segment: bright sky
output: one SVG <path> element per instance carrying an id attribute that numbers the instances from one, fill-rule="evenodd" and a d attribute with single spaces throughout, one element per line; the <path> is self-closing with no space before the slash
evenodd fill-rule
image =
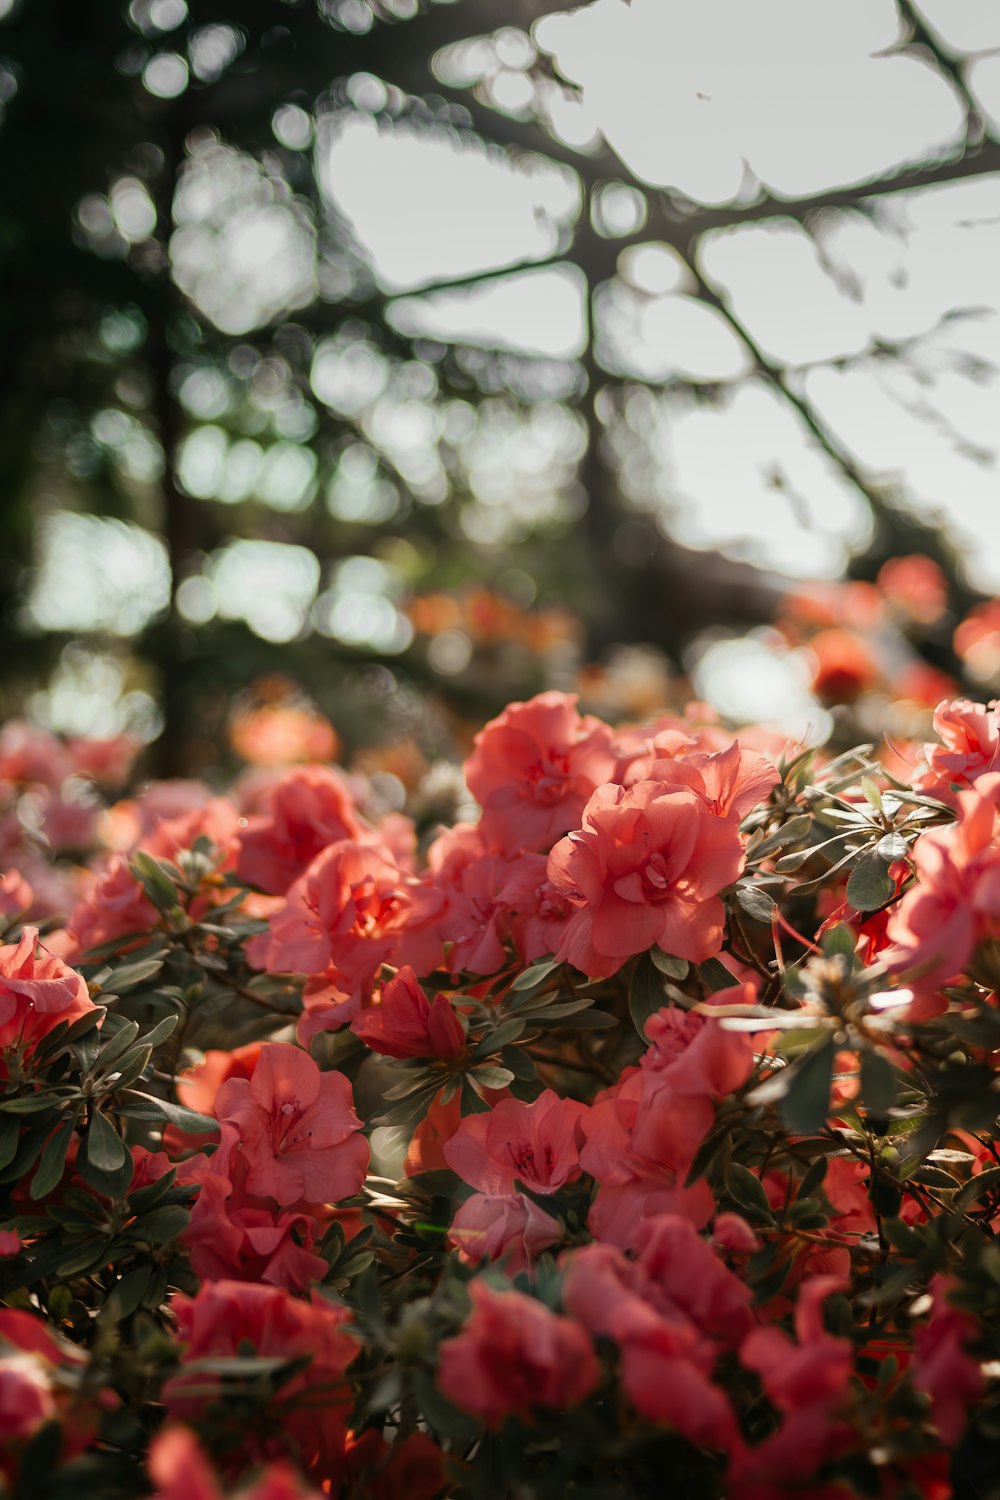
<path id="1" fill-rule="evenodd" d="M 458 522 L 471 542 L 513 544 L 543 517 L 571 520 L 584 426 L 562 400 L 577 384 L 587 322 L 585 284 L 571 257 L 582 197 L 578 174 L 541 156 L 509 157 L 452 128 L 416 126 L 399 116 L 393 83 L 358 74 L 346 84 L 352 106 L 315 122 L 296 104 L 276 111 L 273 134 L 284 150 L 315 150 L 324 192 L 389 301 L 388 317 L 401 332 L 457 345 L 474 372 L 477 348 L 519 356 L 512 380 L 535 385 L 535 403 L 522 408 L 500 394 L 473 405 L 441 396 L 431 362 L 389 358 L 357 332 L 320 339 L 304 395 L 280 358 L 256 359 L 253 330 L 343 290 L 344 263 L 317 258 L 315 228 L 277 171 L 204 130 L 192 138 L 176 198 L 171 260 L 177 284 L 222 331 L 247 338 L 237 369 L 195 362 L 180 371 L 179 396 L 193 423 L 177 457 L 180 480 L 190 493 L 234 504 L 251 497 L 279 512 L 321 504 L 342 520 L 390 523 L 402 503 L 397 475 L 420 504 L 441 503 L 455 465 L 465 501 Z M 511 27 L 446 46 L 432 63 L 441 82 L 517 117 L 542 119 L 567 144 L 607 143 L 622 161 L 621 175 L 714 206 L 761 192 L 797 198 L 951 154 L 964 118 L 957 94 L 918 55 L 891 55 L 899 36 L 893 0 L 597 0 L 539 20 L 530 35 Z M 880 199 L 869 215 L 829 215 L 810 233 L 789 217 L 703 238 L 698 269 L 725 298 L 761 349 L 875 481 L 951 532 L 974 587 L 999 591 L 1000 173 Z M 642 380 L 608 430 L 625 496 L 673 537 L 800 577 L 836 577 L 872 534 L 869 507 L 810 439 L 792 410 L 754 371 L 745 346 L 721 314 L 697 300 L 690 268 L 654 237 L 620 252 L 617 275 L 598 289 L 593 310 L 599 360 L 612 376 Z M 262 541 L 232 541 L 184 585 L 178 605 L 191 621 L 242 616 L 264 638 L 289 641 L 306 627 L 391 652 L 406 649 L 408 624 L 395 605 L 402 577 L 388 564 L 375 577 L 358 558 L 324 581 L 303 548 Z M 137 527 L 64 513 L 50 520 L 31 609 L 42 626 L 133 632 L 161 605 L 168 574 L 162 548 Z M 1000 0 L 919 0 L 923 19 L 959 59 L 988 129 L 1000 133 Z M 99 254 L 123 253 L 152 234 L 156 213 L 144 184 L 126 175 L 78 205 L 79 226 Z M 141 421 L 114 407 L 95 417 L 92 435 L 131 480 L 154 478 L 163 458 Z M 311 439 L 321 404 L 357 427 L 323 490 Z M 78 591 L 81 555 L 106 559 L 109 548 L 130 559 L 127 588 Z M 646 201 L 635 189 L 607 188 L 599 204 L 606 228 L 641 229 Z M 730 697 L 747 678 L 749 642 L 711 652 L 704 690 L 728 675 Z M 146 87 L 173 97 L 215 60 L 166 52 L 174 81 L 150 74 Z M 126 315 L 112 315 L 101 335 L 113 356 L 129 352 L 137 336 Z M 794 729 L 812 710 L 791 681 L 783 720 Z M 240 402 L 241 437 L 225 424 Z M 472 276 L 475 286 L 448 290 L 441 284 Z M 220 47 L 238 34 L 218 27 Z"/>
<path id="2" fill-rule="evenodd" d="M 798 196 L 852 183 L 953 150 L 963 119 L 958 97 L 918 56 L 884 56 L 898 38 L 893 0 L 656 0 L 600 0 L 538 21 L 530 38 L 511 29 L 447 48 L 435 61 L 443 82 L 472 85 L 517 113 L 537 107 L 579 141 L 601 132 L 633 175 L 710 205 L 737 199 L 753 178 L 776 195 Z M 725 292 L 764 353 L 784 367 L 853 453 L 880 481 L 902 486 L 922 514 L 948 522 L 979 588 L 1000 588 L 1000 492 L 997 480 L 998 391 L 991 370 L 1000 352 L 1000 178 L 994 176 L 888 198 L 873 222 L 856 216 L 830 225 L 818 243 L 791 220 L 714 235 L 703 243 L 702 270 Z M 670 410 L 670 439 L 654 435 L 644 499 L 685 542 L 724 547 L 789 572 L 836 574 L 869 531 L 864 509 L 807 444 L 797 423 L 751 381 L 746 351 L 720 316 L 691 298 L 666 249 L 643 268 L 633 256 L 599 303 L 603 362 L 622 375 L 719 383 L 728 389 L 714 410 Z M 572 179 L 558 168 L 523 171 L 459 145 L 458 138 L 349 116 L 327 144 L 325 183 L 391 292 L 556 254 L 559 229 L 577 210 Z M 572 270 L 557 268 L 497 277 L 471 289 L 400 298 L 390 314 L 402 331 L 569 359 L 582 347 L 586 310 Z M 966 74 L 988 120 L 1000 114 L 1000 33 L 997 0 L 926 0 L 921 12 L 950 47 L 971 53 Z M 534 86 L 530 68 L 541 52 L 580 90 L 572 107 Z M 903 340 L 909 344 L 904 360 L 879 360 L 878 346 Z M 777 465 L 799 494 L 778 496 L 768 479 Z"/>

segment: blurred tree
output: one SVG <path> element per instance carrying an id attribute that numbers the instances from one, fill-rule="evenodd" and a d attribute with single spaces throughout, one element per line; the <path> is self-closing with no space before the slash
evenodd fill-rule
<path id="1" fill-rule="evenodd" d="M 584 619 L 592 654 L 618 642 L 647 641 L 674 655 L 704 625 L 768 619 L 783 592 L 759 548 L 745 562 L 716 548 L 683 546 L 685 505 L 659 441 L 687 410 L 725 407 L 740 388 L 790 414 L 801 463 L 775 466 L 767 484 L 806 535 L 851 554 L 834 525 L 825 541 L 823 507 L 853 508 L 855 568 L 870 575 L 885 556 L 919 547 L 947 565 L 958 606 L 970 602 L 947 539 L 861 461 L 818 404 L 803 370 L 759 336 L 712 259 L 727 236 L 761 224 L 808 235 L 831 286 L 851 281 L 836 235 L 859 216 L 885 237 L 884 206 L 906 191 L 1000 170 L 1000 153 L 962 56 L 905 0 L 899 1 L 892 57 L 918 62 L 955 101 L 962 121 L 942 150 L 844 186 L 779 196 L 746 168 L 733 193 L 702 202 L 631 167 L 599 131 L 571 146 L 563 117 L 587 95 L 534 23 L 572 8 L 553 0 L 464 0 L 458 5 L 399 0 L 244 0 L 231 17 L 216 0 L 102 0 L 84 9 L 65 0 L 0 0 L 0 266 L 3 276 L 0 447 L 7 483 L 0 542 L 0 608 L 11 641 L 3 673 L 8 704 L 20 700 L 58 661 L 88 689 L 105 643 L 132 642 L 119 692 L 149 717 L 150 694 L 161 705 L 158 769 L 181 772 L 211 765 L 231 695 L 265 672 L 283 672 L 308 687 L 352 742 L 364 741 L 393 684 L 440 685 L 479 714 L 573 666 L 572 626 L 558 616 L 509 630 L 528 605 L 568 600 Z M 461 254 L 426 270 L 385 271 L 345 207 L 343 185 L 361 129 L 474 160 L 482 182 L 467 218 L 516 181 L 533 228 L 522 251 L 503 243 L 463 274 Z M 583 338 L 546 356 L 440 328 L 445 297 L 474 299 L 524 275 L 547 266 L 583 309 Z M 697 305 L 701 338 L 725 337 L 733 366 L 718 377 L 636 357 L 646 314 Z M 906 364 L 920 341 L 883 338 L 828 363 L 839 372 L 864 361 Z M 395 219 L 403 239 L 442 208 L 414 183 Z M 392 691 L 393 712 L 404 725 L 419 718 L 419 695 Z M 64 647 L 81 635 L 95 650 L 67 660 Z M 406 598 L 432 593 L 419 618 Z"/>

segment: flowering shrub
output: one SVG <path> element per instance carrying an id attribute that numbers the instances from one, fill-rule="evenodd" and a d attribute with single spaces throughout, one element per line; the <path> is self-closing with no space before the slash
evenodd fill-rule
<path id="1" fill-rule="evenodd" d="M 465 772 L 482 819 L 442 830 L 371 815 L 363 781 L 317 763 L 250 772 L 222 798 L 193 783 L 153 784 L 116 803 L 131 747 L 68 745 L 15 724 L 1 732 L 0 1039 L 0 1492 L 27 1500 L 103 1497 L 390 1500 L 540 1496 L 935 1500 L 992 1493 L 1000 1431 L 1000 1096 L 1000 760 L 997 706 L 947 700 L 936 708 L 936 743 L 832 754 L 781 745 L 761 729 L 734 736 L 697 705 L 682 718 L 612 728 L 552 691 L 508 709 L 479 733 Z M 896 606 L 930 619 L 939 607 L 935 577 L 910 569 L 892 577 Z"/>

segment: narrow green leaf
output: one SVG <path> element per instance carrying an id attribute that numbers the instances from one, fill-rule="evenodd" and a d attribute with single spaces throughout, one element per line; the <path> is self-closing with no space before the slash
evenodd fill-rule
<path id="1" fill-rule="evenodd" d="M 819 940 L 823 953 L 827 958 L 839 954 L 850 959 L 854 958 L 855 947 L 857 942 L 857 937 L 851 928 L 845 924 L 837 924 L 823 933 Z"/>
<path id="2" fill-rule="evenodd" d="M 770 1222 L 773 1218 L 773 1213 L 761 1182 L 753 1172 L 737 1163 L 731 1162 L 725 1173 L 726 1187 L 733 1199 L 756 1219 Z"/>
<path id="3" fill-rule="evenodd" d="M 38 1167 L 32 1179 L 29 1195 L 33 1201 L 38 1201 L 48 1195 L 58 1184 L 63 1176 L 66 1155 L 75 1130 L 76 1120 L 75 1115 L 61 1124 L 49 1139 L 42 1152 Z"/>
<path id="4" fill-rule="evenodd" d="M 126 1053 L 139 1034 L 139 1026 L 135 1021 L 125 1020 L 102 1048 L 99 1055 L 99 1065 L 102 1072 L 110 1071 L 118 1059 Z"/>
<path id="5" fill-rule="evenodd" d="M 861 1100 L 867 1111 L 877 1116 L 885 1116 L 895 1103 L 897 1091 L 895 1073 L 891 1063 L 883 1053 L 874 1048 L 865 1047 L 860 1051 L 860 1070 Z"/>
<path id="6" fill-rule="evenodd" d="M 479 1066 L 466 1075 L 470 1083 L 477 1089 L 500 1089 L 505 1087 L 513 1080 L 514 1075 L 509 1069 L 497 1066 Z"/>
<path id="7" fill-rule="evenodd" d="M 527 1024 L 527 1020 L 519 1016 L 506 1020 L 485 1035 L 473 1053 L 474 1058 L 492 1055 L 509 1043 L 521 1036 Z"/>
<path id="8" fill-rule="evenodd" d="M 648 956 L 655 967 L 667 978 L 679 982 L 687 976 L 690 967 L 689 961 L 669 954 L 655 946 L 649 950 Z"/>
<path id="9" fill-rule="evenodd" d="M 735 901 L 754 921 L 769 925 L 776 908 L 776 903 L 766 890 L 747 881 L 739 881 L 734 890 Z"/>
<path id="10" fill-rule="evenodd" d="M 153 957 L 139 961 L 127 963 L 114 970 L 109 981 L 116 993 L 121 994 L 137 987 L 146 980 L 153 977 L 162 969 L 164 961 L 163 957 Z M 171 884 L 171 906 L 176 902 L 176 894 Z"/>
<path id="11" fill-rule="evenodd" d="M 506 1046 L 500 1054 L 502 1063 L 505 1067 L 509 1068 L 516 1078 L 525 1082 L 534 1082 L 537 1077 L 535 1065 L 530 1056 L 522 1047 L 514 1046 Z"/>
<path id="12" fill-rule="evenodd" d="M 860 788 L 865 798 L 873 808 L 881 812 L 883 807 L 881 793 L 875 782 L 869 776 L 863 776 L 860 780 Z"/>
<path id="13" fill-rule="evenodd" d="M 0 1100 L 0 1107 L 7 1115 L 22 1115 L 36 1113 L 57 1107 L 60 1101 L 51 1094 L 41 1090 L 34 1093 L 18 1096 L 6 1097 Z"/>
<path id="14" fill-rule="evenodd" d="M 532 965 L 525 969 L 512 981 L 510 988 L 514 991 L 521 991 L 529 989 L 542 982 L 560 966 L 556 960 L 550 959 Z"/>
<path id="15" fill-rule="evenodd" d="M 124 1163 L 127 1153 L 126 1147 L 105 1114 L 99 1110 L 94 1110 L 90 1118 L 86 1139 L 86 1152 L 89 1163 L 98 1171 L 108 1173 L 117 1171 Z"/>
<path id="16" fill-rule="evenodd" d="M 709 989 L 710 993 L 734 987 L 739 983 L 735 975 L 717 958 L 710 958 L 698 965 L 699 972 Z"/>
<path id="17" fill-rule="evenodd" d="M 127 1317 L 137 1309 L 148 1287 L 153 1267 L 149 1263 L 134 1267 L 121 1277 L 111 1292 L 108 1305 L 113 1311 L 117 1318 Z"/>
<path id="18" fill-rule="evenodd" d="M 791 818 L 780 828 L 765 838 L 753 848 L 753 857 L 755 862 L 761 858 L 768 856 L 776 850 L 806 838 L 811 830 L 813 819 L 807 814 L 801 814 Z"/>
<path id="19" fill-rule="evenodd" d="M 860 911 L 871 911 L 877 909 L 893 897 L 896 885 L 888 875 L 885 862 L 876 853 L 869 853 L 862 856 L 852 871 L 848 881 L 846 894 L 849 903 Z"/>
<path id="20" fill-rule="evenodd" d="M 816 1049 L 808 1053 L 785 1070 L 785 1092 L 779 1103 L 780 1112 L 788 1128 L 796 1134 L 808 1135 L 820 1130 L 825 1123 L 829 1114 L 833 1067 L 836 1047 L 832 1036 L 828 1036 Z"/>
<path id="21" fill-rule="evenodd" d="M 20 1121 L 16 1115 L 3 1112 L 3 1104 L 0 1102 L 0 1171 L 12 1161 L 17 1150 L 20 1133 Z"/>
<path id="22" fill-rule="evenodd" d="M 893 863 L 904 858 L 907 852 L 907 842 L 904 836 L 898 833 L 887 833 L 877 844 L 875 850 L 876 854 L 887 863 Z"/>
<path id="23" fill-rule="evenodd" d="M 631 1019 L 637 1033 L 644 1042 L 648 1041 L 645 1029 L 647 1021 L 668 1003 L 664 977 L 647 954 L 642 954 L 636 960 L 630 980 L 628 1005 Z"/>
<path id="24" fill-rule="evenodd" d="M 218 1132 L 219 1127 L 218 1120 L 212 1117 L 134 1089 L 129 1089 L 125 1096 L 126 1102 L 119 1107 L 117 1113 L 132 1118 L 153 1120 L 164 1119 L 188 1133 Z"/>
<path id="25" fill-rule="evenodd" d="M 130 1236 L 138 1240 L 156 1244 L 166 1243 L 180 1235 L 187 1225 L 190 1217 L 188 1210 L 178 1205 L 165 1205 L 144 1215 L 129 1228 Z"/>
<path id="26" fill-rule="evenodd" d="M 146 895 L 152 905 L 161 911 L 170 909 L 177 904 L 177 890 L 175 881 L 161 862 L 142 850 L 138 850 L 133 857 L 130 867 L 130 874 L 141 884 Z"/>
<path id="27" fill-rule="evenodd" d="M 146 1043 L 142 1043 L 127 1054 L 120 1062 L 114 1082 L 116 1089 L 121 1089 L 129 1086 L 136 1082 L 142 1075 L 150 1062 L 152 1054 L 152 1048 Z"/>

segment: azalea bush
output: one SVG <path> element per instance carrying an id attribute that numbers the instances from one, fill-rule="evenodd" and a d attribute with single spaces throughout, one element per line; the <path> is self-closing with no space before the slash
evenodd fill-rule
<path id="1" fill-rule="evenodd" d="M 162 1500 L 490 1497 L 928 1497 L 996 1495 L 1000 1356 L 1000 1097 L 1000 709 L 958 700 L 939 704 L 929 744 L 823 753 L 752 727 L 735 736 L 700 705 L 645 725 L 610 725 L 579 712 L 574 697 L 547 691 L 483 727 L 463 774 L 482 815 L 446 828 L 379 807 L 365 781 L 318 762 L 247 774 L 222 796 L 196 783 L 153 783 L 124 798 L 130 747 L 63 742 L 15 724 L 0 734 L 3 944 L 0 948 L 0 1491 L 28 1500 L 156 1495 Z"/>

